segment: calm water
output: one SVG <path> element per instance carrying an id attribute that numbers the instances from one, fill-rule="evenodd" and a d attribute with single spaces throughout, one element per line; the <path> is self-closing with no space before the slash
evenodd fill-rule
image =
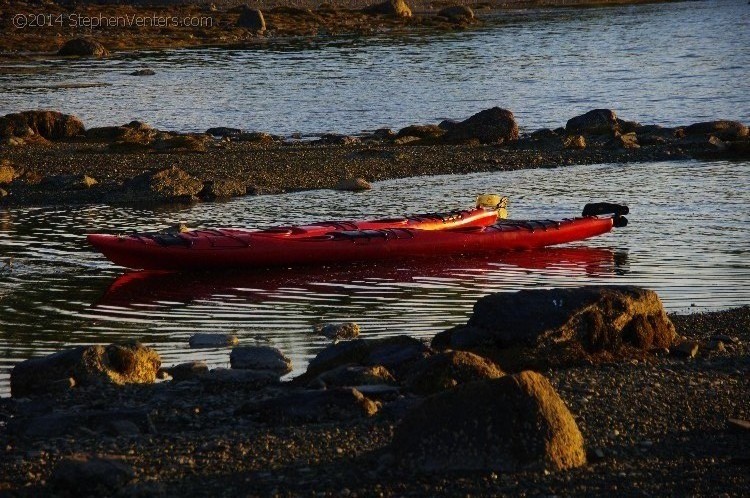
<path id="1" fill-rule="evenodd" d="M 8 368 L 21 359 L 57 350 L 70 343 L 104 343 L 134 337 L 156 346 L 167 364 L 192 358 L 208 358 L 213 365 L 228 365 L 228 350 L 189 350 L 186 339 L 194 332 L 237 332 L 243 342 L 267 341 L 291 355 L 298 372 L 326 342 L 308 332 L 318 322 L 356 320 L 363 328 L 366 337 L 405 333 L 425 337 L 465 320 L 477 298 L 488 293 L 534 287 L 575 286 L 586 284 L 637 284 L 657 290 L 670 311 L 717 309 L 750 303 L 750 237 L 747 230 L 750 201 L 750 163 L 686 162 L 627 165 L 574 166 L 553 170 L 536 170 L 406 179 L 379 183 L 370 191 L 360 194 L 320 191 L 243 198 L 222 204 L 205 204 L 179 210 L 159 211 L 94 206 L 69 209 L 44 208 L 0 210 L 0 258 L 14 262 L 0 277 L 0 392 L 7 392 Z M 188 275 L 123 272 L 86 246 L 85 232 L 162 228 L 181 221 L 197 226 L 263 227 L 273 224 L 339 218 L 389 215 L 468 206 L 475 192 L 498 191 L 511 197 L 511 217 L 561 217 L 579 213 L 584 203 L 600 199 L 630 204 L 630 226 L 604 236 L 561 248 L 525 253 L 499 254 L 491 258 L 318 269 Z"/>
<path id="2" fill-rule="evenodd" d="M 140 119 L 164 129 L 201 131 L 211 126 L 232 126 L 289 135 L 293 133 L 347 132 L 464 117 L 495 104 L 515 111 L 522 127 L 559 126 L 572 116 L 596 107 L 614 108 L 623 118 L 668 125 L 680 125 L 707 119 L 726 118 L 750 121 L 750 55 L 750 7 L 745 0 L 717 0 L 590 9 L 503 12 L 477 30 L 424 37 L 392 37 L 317 41 L 239 51 L 199 50 L 115 56 L 104 60 L 60 61 L 0 65 L 0 115 L 28 108 L 52 108 L 80 115 L 88 126 L 108 125 Z M 158 73 L 151 77 L 131 77 L 126 74 L 142 67 L 150 67 Z M 107 85 L 87 88 L 58 88 L 93 83 Z"/>

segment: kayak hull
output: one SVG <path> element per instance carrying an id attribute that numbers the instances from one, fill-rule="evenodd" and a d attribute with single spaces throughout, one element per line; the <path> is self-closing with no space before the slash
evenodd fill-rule
<path id="1" fill-rule="evenodd" d="M 495 252 L 534 249 L 582 240 L 609 232 L 613 226 L 613 218 L 592 216 L 558 221 L 501 221 L 489 226 L 467 226 L 442 230 L 423 230 L 407 228 L 389 228 L 374 230 L 341 230 L 318 235 L 299 237 L 277 231 L 215 230 L 197 230 L 169 236 L 140 235 L 122 236 L 99 234 L 89 234 L 88 241 L 115 264 L 134 269 L 165 270 L 191 270 L 229 268 L 247 269 L 269 267 L 345 263 L 359 261 L 378 261 L 402 258 L 432 258 L 456 254 L 475 255 L 490 254 Z"/>

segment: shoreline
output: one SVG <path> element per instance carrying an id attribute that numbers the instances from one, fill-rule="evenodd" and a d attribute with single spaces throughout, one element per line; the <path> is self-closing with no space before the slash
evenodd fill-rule
<path id="1" fill-rule="evenodd" d="M 630 122 L 617 117 L 613 110 L 598 109 L 570 119 L 565 127 L 521 133 L 511 111 L 492 107 L 462 121 L 414 125 L 398 130 L 382 129 L 354 136 L 326 134 L 315 140 L 288 139 L 263 132 L 249 132 L 228 128 L 213 128 L 204 133 L 175 133 L 157 130 L 137 121 L 125 125 L 86 129 L 79 119 L 48 110 L 0 116 L 0 207 L 96 204 L 139 205 L 179 204 L 226 199 L 245 195 L 268 194 L 317 189 L 356 189 L 369 182 L 408 177 L 539 168 L 554 168 L 568 165 L 689 160 L 746 160 L 750 158 L 750 136 L 746 124 L 720 120 L 672 128 Z"/>
<path id="2" fill-rule="evenodd" d="M 353 5 L 349 2 L 285 1 L 249 3 L 250 8 L 261 8 L 263 24 L 238 25 L 242 2 L 216 2 L 201 7 L 179 2 L 134 2 L 129 5 L 81 3 L 72 10 L 67 5 L 54 3 L 40 6 L 0 4 L 0 60 L 10 61 L 19 59 L 61 57 L 56 53 L 66 41 L 82 38 L 93 41 L 95 45 L 76 48 L 81 52 L 66 55 L 105 57 L 112 52 L 129 53 L 145 50 L 169 50 L 183 48 L 215 48 L 238 49 L 264 44 L 288 41 L 296 38 L 321 39 L 343 36 L 366 36 L 385 33 L 430 33 L 468 29 L 487 24 L 497 12 L 522 9 L 577 9 L 639 4 L 673 2 L 681 0 L 593 0 L 505 1 L 407 2 L 408 16 L 395 13 L 365 14 L 362 9 L 379 3 L 363 1 Z M 198 26 L 170 25 L 163 27 L 113 26 L 109 28 L 82 28 L 82 20 L 101 16 L 128 19 L 135 17 L 153 18 L 196 19 Z M 458 14 L 453 17 L 440 16 L 441 9 L 454 6 L 469 7 L 471 14 Z M 15 16 L 23 16 L 23 28 L 14 26 Z M 36 15 L 46 16 L 47 21 L 36 27 Z"/>
<path id="3" fill-rule="evenodd" d="M 92 385 L 22 398 L 0 398 L 0 418 L 9 425 L 0 427 L 0 441 L 7 453 L 0 460 L 0 490 L 15 496 L 32 496 L 53 491 L 65 495 L 80 492 L 77 486 L 100 483 L 99 492 L 121 496 L 237 496 L 294 496 L 316 492 L 326 496 L 412 495 L 493 494 L 582 494 L 607 497 L 614 493 L 721 493 L 737 497 L 749 482 L 745 467 L 750 431 L 734 427 L 727 419 L 750 419 L 746 403 L 750 337 L 750 306 L 720 311 L 671 316 L 679 341 L 698 344 L 694 356 L 678 355 L 678 347 L 670 354 L 656 350 L 570 366 L 539 369 L 572 413 L 585 441 L 586 463 L 576 469 L 556 470 L 422 472 L 399 464 L 397 434 L 406 417 L 428 398 L 403 389 L 400 394 L 360 386 L 367 399 L 376 400 L 365 415 L 360 401 L 338 400 L 329 409 L 296 403 L 339 390 L 304 387 L 303 379 L 252 388 L 246 372 L 244 381 L 208 374 L 145 385 Z M 60 469 L 66 459 L 92 458 L 94 454 L 117 463 L 116 473 L 128 471 L 122 481 L 101 478 L 92 468 L 88 481 L 71 482 Z M 276 400 L 297 400 L 279 418 L 263 415 Z M 107 413 L 112 423 L 95 422 L 95 413 Z M 409 341 L 399 347 L 414 347 Z"/>

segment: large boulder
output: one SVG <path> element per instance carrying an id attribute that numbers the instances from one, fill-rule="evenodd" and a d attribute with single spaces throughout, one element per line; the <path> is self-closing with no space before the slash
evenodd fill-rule
<path id="1" fill-rule="evenodd" d="M 16 365 L 11 372 L 11 394 L 15 397 L 19 397 L 46 392 L 55 386 L 59 380 L 73 379 L 75 385 L 82 386 L 103 383 L 120 385 L 134 383 L 154 383 L 161 363 L 159 355 L 153 350 L 137 342 L 119 344 L 84 346 L 70 349 L 42 357 L 29 359 Z"/>
<path id="2" fill-rule="evenodd" d="M 233 369 L 242 369 L 275 372 L 278 375 L 284 375 L 292 371 L 292 362 L 279 350 L 270 346 L 243 346 L 233 348 L 230 354 L 230 364 Z"/>
<path id="3" fill-rule="evenodd" d="M 566 126 L 566 131 L 570 134 L 584 134 L 595 135 L 602 134 L 606 135 L 612 133 L 618 129 L 618 119 L 615 112 L 609 109 L 595 109 L 581 115 L 574 117 L 567 121 Z"/>
<path id="4" fill-rule="evenodd" d="M 723 140 L 736 140 L 748 137 L 749 132 L 747 126 L 740 122 L 736 121 L 720 120 L 716 121 L 695 123 L 684 128 L 685 135 L 713 135 Z"/>
<path id="5" fill-rule="evenodd" d="M 492 143 L 503 143 L 517 140 L 519 135 L 518 126 L 512 111 L 494 107 L 482 111 L 461 122 L 455 124 L 443 135 L 443 139 L 448 142 L 456 142 L 476 140 L 483 144 Z"/>
<path id="6" fill-rule="evenodd" d="M 81 120 L 75 116 L 65 114 L 55 111 L 43 111 L 26 111 L 19 113 L 8 114 L 0 117 L 0 138 L 23 137 L 38 135 L 46 139 L 52 140 L 72 138 L 81 135 L 85 132 L 85 128 Z"/>
<path id="7" fill-rule="evenodd" d="M 501 377 L 505 374 L 495 363 L 488 359 L 470 352 L 460 351 L 447 351 L 430 356 L 417 362 L 408 370 L 405 381 L 410 390 L 418 394 L 428 395 L 443 391 L 468 382 L 486 379 L 492 379 Z"/>
<path id="8" fill-rule="evenodd" d="M 85 38 L 76 38 L 68 41 L 58 50 L 57 55 L 64 56 L 102 57 L 108 56 L 109 52 L 102 44 L 97 41 Z"/>
<path id="9" fill-rule="evenodd" d="M 266 23 L 262 11 L 258 9 L 245 6 L 241 11 L 236 25 L 257 32 L 261 32 L 266 30 Z"/>
<path id="10" fill-rule="evenodd" d="M 203 182 L 175 166 L 162 170 L 144 173 L 135 177 L 126 183 L 119 195 L 119 199 L 131 202 L 153 203 L 166 202 L 192 202 L 196 200 L 198 194 L 203 190 Z"/>
<path id="11" fill-rule="evenodd" d="M 386 0 L 386 1 L 372 5 L 363 9 L 364 13 L 379 15 L 384 15 L 407 18 L 412 17 L 412 12 L 410 8 L 404 0 Z"/>
<path id="12" fill-rule="evenodd" d="M 530 371 L 494 379 L 469 383 L 430 397 L 409 412 L 394 432 L 392 449 L 400 465 L 430 472 L 447 471 L 493 471 L 510 472 L 528 470 L 565 470 L 583 465 L 587 461 L 583 438 L 570 412 L 548 381 L 540 374 Z"/>
<path id="13" fill-rule="evenodd" d="M 453 328 L 435 336 L 432 343 L 435 348 L 468 349 L 485 352 L 505 369 L 516 370 L 520 368 L 571 365 L 600 354 L 605 358 L 630 352 L 669 347 L 676 338 L 675 330 L 655 292 L 631 286 L 618 286 L 604 287 L 592 286 L 567 289 L 542 289 L 524 290 L 514 293 L 497 293 L 483 297 L 475 304 L 472 316 L 466 325 Z"/>

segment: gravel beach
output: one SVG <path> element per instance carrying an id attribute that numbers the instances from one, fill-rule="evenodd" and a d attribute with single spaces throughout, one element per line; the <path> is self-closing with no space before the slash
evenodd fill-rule
<path id="1" fill-rule="evenodd" d="M 3 398 L 0 404 L 0 443 L 5 450 L 0 458 L 0 492 L 15 496 L 38 496 L 54 490 L 64 496 L 65 489 L 45 487 L 54 466 L 69 454 L 103 455 L 120 459 L 135 472 L 131 483 L 117 490 L 116 496 L 437 496 L 509 494 L 523 496 L 584 495 L 680 495 L 742 496 L 750 484 L 747 466 L 750 461 L 750 430 L 733 427 L 727 419 L 750 420 L 750 349 L 750 307 L 671 317 L 679 333 L 701 345 L 694 359 L 656 353 L 644 359 L 543 371 L 572 413 L 584 438 L 589 463 L 574 470 L 552 472 L 415 474 L 395 465 L 388 446 L 405 410 L 416 402 L 412 397 L 382 398 L 383 406 L 375 417 L 292 425 L 270 420 L 259 421 L 235 411 L 249 401 L 278 396 L 282 386 L 253 390 L 195 380 L 140 386 L 78 388 L 62 394 L 18 399 Z M 23 436 L 12 420 L 32 418 L 53 411 L 62 413 L 101 409 L 117 412 L 149 410 L 155 428 L 150 435 L 126 424 L 101 434 L 85 429 L 43 437 Z M 726 341 L 717 347 L 717 336 Z"/>

